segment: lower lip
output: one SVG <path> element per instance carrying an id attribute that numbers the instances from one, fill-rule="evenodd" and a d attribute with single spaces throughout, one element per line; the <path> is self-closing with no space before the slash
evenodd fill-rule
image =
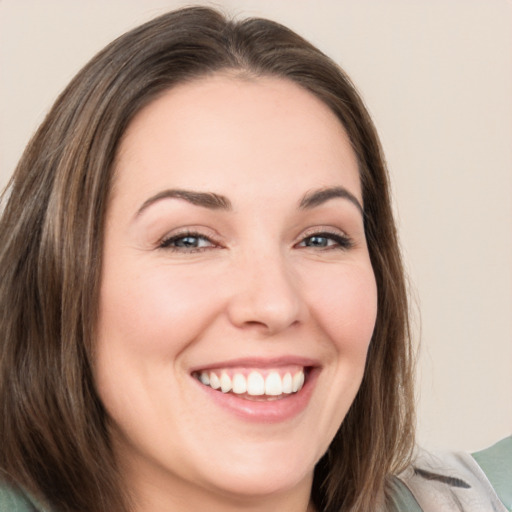
<path id="1" fill-rule="evenodd" d="M 208 396 L 213 402 L 233 414 L 247 421 L 266 423 L 277 423 L 285 421 L 295 417 L 305 410 L 309 402 L 319 371 L 318 369 L 311 369 L 305 382 L 301 390 L 297 392 L 283 397 L 279 399 L 267 401 L 255 401 L 243 398 L 233 393 L 223 393 L 201 383 L 196 378 L 192 377 L 197 384 Z"/>

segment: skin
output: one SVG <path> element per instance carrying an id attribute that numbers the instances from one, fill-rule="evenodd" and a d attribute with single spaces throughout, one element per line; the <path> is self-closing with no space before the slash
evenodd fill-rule
<path id="1" fill-rule="evenodd" d="M 246 79 L 224 73 L 173 88 L 142 110 L 130 124 L 119 149 L 105 232 L 95 376 L 99 394 L 110 417 L 114 450 L 137 511 L 307 511 L 314 467 L 331 442 L 359 388 L 376 315 L 376 287 L 364 233 L 362 212 L 348 196 L 331 198 L 305 208 L 297 207 L 306 194 L 329 187 L 341 187 L 362 204 L 357 161 L 342 125 L 326 105 L 294 83 L 274 78 Z M 315 361 L 319 369 L 307 406 L 291 418 L 275 422 L 252 421 L 218 405 L 191 374 L 192 369 L 238 358 L 304 357 Z M 222 194 L 231 202 L 231 209 L 204 207 L 182 198 L 157 197 L 169 189 Z"/>

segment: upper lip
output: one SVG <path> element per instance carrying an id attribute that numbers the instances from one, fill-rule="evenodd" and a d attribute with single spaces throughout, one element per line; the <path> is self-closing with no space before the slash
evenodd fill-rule
<path id="1" fill-rule="evenodd" d="M 306 357 L 287 355 L 269 358 L 255 357 L 248 357 L 217 361 L 193 367 L 190 371 L 192 373 L 200 371 L 205 371 L 213 369 L 239 367 L 243 367 L 259 369 L 277 368 L 289 365 L 295 365 L 305 367 L 317 367 L 321 366 L 318 360 Z"/>

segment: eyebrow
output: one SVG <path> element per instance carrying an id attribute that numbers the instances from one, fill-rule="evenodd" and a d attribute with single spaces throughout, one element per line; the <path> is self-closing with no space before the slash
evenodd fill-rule
<path id="1" fill-rule="evenodd" d="M 160 192 L 149 198 L 143 203 L 136 213 L 136 217 L 153 204 L 164 199 L 182 199 L 194 205 L 214 210 L 221 210 L 228 211 L 232 210 L 232 202 L 225 196 L 210 192 L 202 192 L 179 189 L 169 189 Z M 310 209 L 318 206 L 334 198 L 339 198 L 346 199 L 355 205 L 364 217 L 364 210 L 361 204 L 353 194 L 343 187 L 330 187 L 322 189 L 311 191 L 305 194 L 299 203 L 299 209 Z"/>
<path id="2" fill-rule="evenodd" d="M 312 191 L 305 194 L 299 204 L 299 209 L 308 209 L 316 207 L 334 198 L 339 198 L 346 199 L 355 205 L 362 215 L 364 216 L 364 210 L 360 202 L 353 194 L 343 187 L 330 187 Z"/>
<path id="3" fill-rule="evenodd" d="M 227 197 L 217 194 L 209 192 L 200 192 L 177 189 L 168 189 L 160 192 L 146 200 L 138 210 L 135 216 L 138 216 L 151 205 L 163 199 L 167 199 L 171 198 L 182 199 L 194 205 L 214 210 L 225 210 L 227 211 L 232 209 L 232 205 L 230 201 Z"/>

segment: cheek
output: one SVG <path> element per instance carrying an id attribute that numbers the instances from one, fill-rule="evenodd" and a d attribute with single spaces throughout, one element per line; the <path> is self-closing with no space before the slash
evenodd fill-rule
<path id="1" fill-rule="evenodd" d="M 111 273 L 112 278 L 102 284 L 100 311 L 100 332 L 102 340 L 108 340 L 113 345 L 118 341 L 120 350 L 136 352 L 148 356 L 153 353 L 157 356 L 178 352 L 199 335 L 202 330 L 212 322 L 220 306 L 220 302 L 212 276 L 199 275 L 193 272 L 171 272 L 155 265 L 153 268 L 141 270 L 138 274 L 131 273 L 131 279 L 124 278 L 127 274 L 120 270 L 117 278 Z"/>
<path id="2" fill-rule="evenodd" d="M 327 272 L 323 269 L 316 273 L 312 271 L 308 273 L 304 284 L 315 325 L 322 330 L 317 339 L 321 340 L 331 363 L 324 368 L 325 378 L 321 394 L 322 400 L 318 400 L 318 410 L 316 417 L 318 431 L 322 437 L 322 447 L 325 451 L 338 430 L 357 394 L 364 374 L 368 350 L 374 329 L 377 312 L 377 288 L 371 264 L 364 262 L 334 267 Z M 325 452 L 319 451 L 319 457 Z"/>
<path id="3" fill-rule="evenodd" d="M 372 268 L 368 262 L 368 265 L 358 266 L 347 266 L 329 274 L 321 276 L 310 274 L 309 299 L 312 311 L 318 322 L 329 336 L 330 340 L 338 350 L 359 358 L 364 363 L 368 346 L 374 329 L 377 312 L 377 292 L 375 280 Z"/>
<path id="4" fill-rule="evenodd" d="M 155 264 L 129 273 L 120 265 L 105 272 L 100 295 L 100 300 L 95 371 L 95 379 L 102 402 L 117 425 L 143 441 L 148 435 L 146 428 L 158 427 L 162 422 L 173 426 L 172 407 L 165 407 L 166 401 L 154 390 L 165 390 L 168 394 L 177 396 L 181 385 L 179 367 L 187 348 L 197 340 L 218 314 L 220 302 L 216 289 L 206 276 L 184 270 L 171 272 L 168 266 Z M 133 415 L 134 410 L 142 417 L 146 418 L 145 422 L 138 422 Z M 155 419 L 156 412 L 165 418 Z M 157 435 L 154 431 L 149 437 Z"/>

